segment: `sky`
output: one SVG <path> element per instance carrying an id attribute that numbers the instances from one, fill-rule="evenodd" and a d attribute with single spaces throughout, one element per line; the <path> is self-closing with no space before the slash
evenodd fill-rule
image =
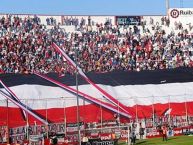
<path id="1" fill-rule="evenodd" d="M 165 0 L 0 0 L 0 13 L 4 13 L 25 14 L 41 14 L 50 15 L 48 14 L 55 15 L 165 15 L 166 13 L 166 5 Z M 193 8 L 193 0 L 170 0 L 170 7 L 175 8 L 184 7 L 189 8 Z"/>

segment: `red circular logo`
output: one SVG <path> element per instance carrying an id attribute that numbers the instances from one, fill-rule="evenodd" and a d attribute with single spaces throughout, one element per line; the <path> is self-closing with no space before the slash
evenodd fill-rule
<path id="1" fill-rule="evenodd" d="M 170 13 L 171 17 L 173 18 L 177 18 L 179 15 L 179 11 L 177 9 L 173 9 Z"/>

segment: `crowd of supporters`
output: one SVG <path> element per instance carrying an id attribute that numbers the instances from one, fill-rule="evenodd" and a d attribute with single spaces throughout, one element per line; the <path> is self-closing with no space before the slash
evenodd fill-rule
<path id="1" fill-rule="evenodd" d="M 179 30 L 177 34 L 171 28 L 170 32 L 165 30 L 166 27 L 170 28 L 170 20 L 165 17 L 161 18 L 161 23 L 155 22 L 153 18 L 150 19 L 150 22 L 142 21 L 140 26 L 136 25 L 129 26 L 125 25 L 120 26 L 114 25 L 109 21 L 102 24 L 91 22 L 90 17 L 88 17 L 88 23 L 83 19 L 79 21 L 77 18 L 67 17 L 63 17 L 63 24 L 58 24 L 54 18 L 50 17 L 46 19 L 47 23 L 46 25 L 42 24 L 40 19 L 36 15 L 32 18 L 28 17 L 22 18 L 15 16 L 8 15 L 8 16 L 0 18 L 0 73 L 28 73 L 36 71 L 43 73 L 56 72 L 62 75 L 75 72 L 72 68 L 62 56 L 52 47 L 52 43 L 54 42 L 68 54 L 71 59 L 75 61 L 76 53 L 78 65 L 82 68 L 84 72 L 107 72 L 115 70 L 134 71 L 164 69 L 170 69 L 180 67 L 193 67 L 193 36 L 188 33 L 192 28 L 191 24 L 189 24 L 189 29 L 185 29 L 181 22 L 175 22 L 175 30 Z M 70 33 L 61 27 L 61 25 L 76 25 L 76 31 Z M 53 25 L 52 29 L 47 29 L 47 24 L 48 25 Z"/>

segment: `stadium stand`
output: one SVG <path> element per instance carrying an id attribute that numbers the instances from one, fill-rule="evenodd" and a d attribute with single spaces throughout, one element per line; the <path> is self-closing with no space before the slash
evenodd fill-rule
<path id="1" fill-rule="evenodd" d="M 50 17 L 45 18 L 47 23 L 41 23 L 43 20 L 37 16 L 23 17 L 9 15 L 5 16 L 2 16 L 0 22 L 0 49 L 1 53 L 0 72 L 3 73 L 29 73 L 34 71 L 38 71 L 42 73 L 57 72 L 63 75 L 66 73 L 72 73 L 71 69 L 61 57 L 52 47 L 52 42 L 56 42 L 75 61 L 75 48 L 78 52 L 78 65 L 86 72 L 109 72 L 114 70 L 137 71 L 145 70 L 166 69 L 181 67 L 192 67 L 193 63 L 192 34 L 191 36 L 192 27 L 187 28 L 181 22 L 177 22 L 173 26 L 166 17 L 159 17 L 159 20 L 150 19 L 146 18 L 141 20 L 141 25 L 135 26 L 129 25 L 121 26 L 113 24 L 108 18 L 102 23 L 89 22 L 84 18 L 79 19 L 75 17 L 63 17 L 62 22 L 58 22 L 56 18 Z"/>
<path id="2" fill-rule="evenodd" d="M 128 16 L 129 20 L 137 20 L 135 21 L 124 21 L 125 16 L 56 16 L 34 15 L 20 15 L 2 14 L 0 17 L 0 78 L 1 82 L 0 93 L 0 143 L 8 140 L 5 134 L 9 131 L 11 142 L 23 141 L 27 139 L 43 144 L 43 137 L 55 138 L 59 132 L 65 141 L 73 143 L 77 141 L 77 101 L 75 97 L 78 91 L 79 95 L 80 105 L 79 107 L 81 136 L 87 140 L 96 137 L 110 139 L 118 138 L 117 135 L 124 140 L 128 139 L 128 131 L 135 132 L 141 130 L 141 136 L 152 137 L 161 135 L 160 131 L 163 124 L 172 130 L 173 135 L 185 134 L 187 130 L 191 132 L 193 128 L 193 91 L 192 87 L 193 53 L 193 26 L 185 20 L 180 21 L 171 19 L 167 16 Z M 73 62 L 77 62 L 83 73 L 80 73 L 77 79 L 75 77 L 76 70 L 60 52 L 54 48 L 54 43 L 65 52 Z M 22 114 L 19 107 L 23 106 L 43 118 L 50 124 L 45 126 L 33 116 Z M 8 101 L 4 97 L 5 90 L 9 92 L 13 91 L 11 98 L 14 101 Z M 55 83 L 46 81 L 37 75 L 43 75 L 55 80 Z M 118 103 L 115 105 L 107 99 L 105 95 L 116 98 Z M 124 104 L 127 110 L 122 109 L 120 103 Z M 75 91 L 78 79 L 79 87 L 77 92 Z M 15 101 L 20 104 L 16 106 L 13 102 Z M 96 99 L 104 104 L 96 103 Z M 89 77 L 84 78 L 84 73 Z M 93 82 L 89 83 L 88 78 Z M 128 123 L 129 114 L 131 117 Z M 2 81 L 6 84 L 2 86 Z M 96 89 L 96 83 L 99 89 Z"/>

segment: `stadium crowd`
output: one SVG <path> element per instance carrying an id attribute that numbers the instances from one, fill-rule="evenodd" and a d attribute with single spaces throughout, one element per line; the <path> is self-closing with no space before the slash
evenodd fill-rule
<path id="1" fill-rule="evenodd" d="M 184 28 L 182 23 L 178 22 L 175 23 L 175 30 L 179 30 L 178 35 L 172 30 L 167 34 L 163 26 L 169 27 L 170 23 L 169 19 L 163 17 L 160 24 L 151 19 L 150 22 L 142 21 L 140 26 L 136 25 L 130 26 L 124 25 L 120 26 L 114 25 L 109 21 L 102 24 L 95 23 L 95 28 L 88 20 L 88 25 L 83 18 L 80 22 L 75 18 L 70 18 L 64 17 L 63 24 L 57 24 L 56 20 L 52 18 L 47 18 L 47 24 L 41 24 L 41 20 L 36 15 L 32 18 L 28 17 L 22 18 L 15 16 L 7 15 L 9 16 L 0 18 L 0 73 L 28 73 L 36 71 L 43 73 L 56 72 L 62 75 L 69 73 L 73 73 L 74 71 L 56 50 L 52 47 L 52 43 L 56 42 L 74 61 L 77 53 L 78 58 L 77 59 L 78 65 L 82 68 L 84 72 L 88 72 L 92 71 L 99 72 L 107 72 L 115 70 L 136 71 L 162 69 L 170 69 L 180 67 L 193 67 L 193 36 L 189 35 L 188 30 Z M 69 33 L 62 28 L 61 25 L 77 25 L 77 31 Z M 51 29 L 47 29 L 46 25 L 54 25 Z M 189 28 L 192 29 L 191 23 Z M 149 26 L 146 25 L 151 25 L 151 29 Z"/>

